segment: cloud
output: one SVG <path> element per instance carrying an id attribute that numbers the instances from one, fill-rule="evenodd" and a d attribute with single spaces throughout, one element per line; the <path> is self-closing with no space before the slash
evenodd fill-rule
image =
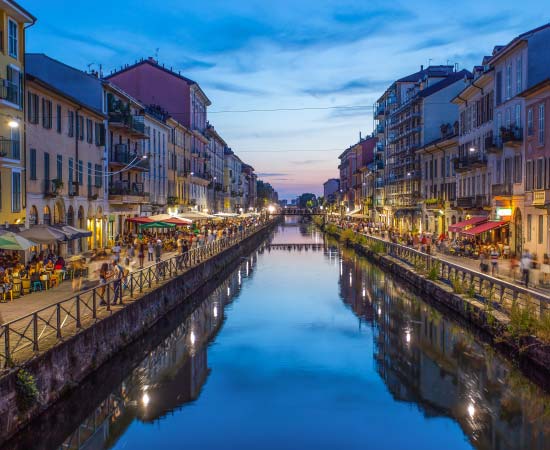
<path id="1" fill-rule="evenodd" d="M 45 25 L 44 28 L 55 37 L 91 46 L 118 53 L 125 53 L 125 47 L 113 45 L 110 41 L 105 41 L 95 38 L 88 34 L 82 34 L 70 31 L 65 28 L 59 28 L 55 26 Z"/>
<path id="2" fill-rule="evenodd" d="M 232 93 L 241 94 L 258 95 L 265 94 L 265 91 L 264 91 L 250 87 L 243 86 L 227 82 L 219 81 L 214 82 L 208 82 L 204 83 L 205 86 L 217 90 Z"/>
<path id="3" fill-rule="evenodd" d="M 310 160 L 292 161 L 290 162 L 297 165 L 305 165 L 316 164 L 328 161 L 329 160 L 323 159 L 308 159 Z"/>
<path id="4" fill-rule="evenodd" d="M 354 79 L 334 86 L 309 88 L 302 90 L 302 93 L 316 97 L 340 94 L 351 94 L 359 92 L 374 92 L 384 88 L 391 83 L 387 80 L 372 80 L 365 78 L 361 78 L 357 79 Z"/>
<path id="5" fill-rule="evenodd" d="M 256 174 L 260 177 L 277 177 L 290 175 L 287 173 L 273 173 L 265 172 L 261 172 Z"/>
<path id="6" fill-rule="evenodd" d="M 343 118 L 355 117 L 359 116 L 368 117 L 372 117 L 373 111 L 371 106 L 360 107 L 347 109 L 336 109 L 331 111 L 327 116 L 328 119 Z"/>
<path id="7" fill-rule="evenodd" d="M 184 70 L 210 69 L 215 67 L 216 63 L 211 62 L 203 60 L 196 59 L 189 57 L 185 57 L 180 60 L 176 65 L 179 69 Z"/>
<path id="8" fill-rule="evenodd" d="M 447 45 L 455 41 L 450 38 L 444 38 L 432 37 L 434 38 L 429 38 L 416 43 L 409 47 L 406 51 L 415 51 L 428 49 Z"/>

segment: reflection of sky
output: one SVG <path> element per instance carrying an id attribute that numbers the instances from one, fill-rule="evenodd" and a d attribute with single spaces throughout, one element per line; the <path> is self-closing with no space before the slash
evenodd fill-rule
<path id="1" fill-rule="evenodd" d="M 520 3 L 507 0 L 444 2 L 432 0 L 405 1 L 313 0 L 291 1 L 240 0 L 230 1 L 166 0 L 159 2 L 140 0 L 97 0 L 82 6 L 82 2 L 65 0 L 22 0 L 21 4 L 38 17 L 38 23 L 28 31 L 28 51 L 45 53 L 82 69 L 93 63 L 103 65 L 105 72 L 158 52 L 159 60 L 199 82 L 213 102 L 209 118 L 232 148 L 277 188 L 284 198 L 306 191 L 319 192 L 323 181 L 336 175 L 337 155 L 357 140 L 359 131 L 366 133 L 372 131 L 372 115 L 370 106 L 392 79 L 417 71 L 419 65 L 455 63 L 468 70 L 497 44 L 506 43 L 519 33 L 542 24 L 539 0 L 526 0 Z M 340 105 L 359 106 L 355 109 L 330 109 L 253 113 L 214 113 L 215 111 L 288 108 L 326 108 Z"/>
<path id="2" fill-rule="evenodd" d="M 208 351 L 209 366 L 212 371 L 198 401 L 153 425 L 134 422 L 114 448 L 193 448 L 214 449 L 223 448 L 302 449 L 307 448 L 330 449 L 340 448 L 437 449 L 455 449 L 470 448 L 457 424 L 448 419 L 427 419 L 416 406 L 394 400 L 376 371 L 373 359 L 373 329 L 364 325 L 360 328 L 358 319 L 351 310 L 345 307 L 339 294 L 339 268 L 320 252 L 293 252 L 291 261 L 286 251 L 272 251 L 259 256 L 253 279 L 243 279 L 243 289 L 228 313 L 226 323 Z"/>

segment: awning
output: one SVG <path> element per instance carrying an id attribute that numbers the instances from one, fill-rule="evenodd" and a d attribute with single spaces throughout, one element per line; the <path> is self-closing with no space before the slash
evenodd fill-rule
<path id="1" fill-rule="evenodd" d="M 508 225 L 510 223 L 507 221 L 491 221 L 484 223 L 469 229 L 460 233 L 462 234 L 472 236 L 478 235 L 491 230 L 500 228 Z"/>
<path id="2" fill-rule="evenodd" d="M 369 216 L 364 214 L 358 213 L 354 214 L 351 215 L 352 218 L 365 219 L 369 218 Z"/>
<path id="3" fill-rule="evenodd" d="M 12 232 L 5 232 L 0 237 L 0 249 L 11 250 L 24 251 L 37 244 L 19 235 Z"/>
<path id="4" fill-rule="evenodd" d="M 479 216 L 477 217 L 473 217 L 467 220 L 453 224 L 449 226 L 449 232 L 459 232 L 468 227 L 472 227 L 487 221 L 488 217 L 483 216 Z"/>
<path id="5" fill-rule="evenodd" d="M 173 224 L 179 226 L 186 226 L 192 224 L 192 220 L 178 217 L 167 214 L 160 214 L 156 215 L 147 217 L 154 222 L 159 222 Z"/>
<path id="6" fill-rule="evenodd" d="M 53 227 L 46 225 L 34 225 L 34 226 L 21 232 L 20 235 L 30 240 L 39 244 L 53 244 L 57 242 L 62 242 L 67 240 L 67 236 L 61 231 Z"/>
<path id="7" fill-rule="evenodd" d="M 79 229 L 75 227 L 67 225 L 56 225 L 55 227 L 64 234 L 66 235 L 68 240 L 73 240 L 92 236 L 92 232 L 87 230 Z"/>
<path id="8" fill-rule="evenodd" d="M 143 224 L 153 223 L 154 221 L 148 217 L 142 216 L 140 217 L 136 217 L 128 218 L 127 217 L 126 222 L 130 222 L 134 223 Z"/>
<path id="9" fill-rule="evenodd" d="M 153 222 L 151 223 L 147 223 L 141 224 L 139 225 L 139 229 L 152 228 L 175 228 L 175 224 L 160 222 Z"/>
<path id="10" fill-rule="evenodd" d="M 214 216 L 204 213 L 196 211 L 187 211 L 189 212 L 184 212 L 177 215 L 178 219 L 179 218 L 190 220 L 194 222 L 198 221 L 211 219 L 215 217 Z"/>
<path id="11" fill-rule="evenodd" d="M 356 208 L 358 209 L 355 209 L 345 214 L 348 216 L 351 216 L 360 212 L 361 210 L 361 208 Z"/>

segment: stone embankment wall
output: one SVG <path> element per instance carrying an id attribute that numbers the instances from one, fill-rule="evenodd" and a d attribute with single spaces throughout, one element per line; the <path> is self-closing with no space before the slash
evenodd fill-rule
<path id="1" fill-rule="evenodd" d="M 273 227 L 267 227 L 234 246 L 192 268 L 111 315 L 31 360 L 22 367 L 25 373 L 32 375 L 39 393 L 39 401 L 30 406 L 23 406 L 21 400 L 21 392 L 34 386 L 18 386 L 17 368 L 0 378 L 0 445 L 6 440 L 67 393 L 72 390 L 96 369 L 106 362 L 114 355 L 142 335 L 173 309 L 185 302 L 193 300 L 193 295 L 206 283 L 225 273 L 224 269 L 240 258 L 252 252 L 272 231 Z"/>
<path id="2" fill-rule="evenodd" d="M 546 389 L 550 389 L 550 345 L 541 341 L 534 336 L 511 337 L 508 332 L 509 319 L 506 315 L 495 310 L 488 311 L 484 303 L 476 298 L 470 298 L 466 295 L 454 293 L 452 287 L 443 282 L 430 280 L 427 276 L 416 273 L 412 267 L 396 258 L 383 254 L 376 253 L 365 246 L 353 243 L 353 248 L 381 267 L 387 272 L 392 273 L 408 283 L 415 292 L 431 303 L 443 307 L 465 323 L 477 329 L 481 337 L 491 342 L 494 347 L 519 364 L 528 377 Z M 339 233 L 331 233 L 335 238 L 340 239 Z"/>

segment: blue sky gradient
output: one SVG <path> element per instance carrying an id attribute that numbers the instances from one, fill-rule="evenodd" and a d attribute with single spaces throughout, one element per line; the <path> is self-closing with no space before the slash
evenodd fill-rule
<path id="1" fill-rule="evenodd" d="M 429 0 L 410 2 L 327 0 L 235 0 L 231 2 L 220 0 L 166 0 L 159 2 L 139 0 L 97 0 L 87 3 L 63 0 L 21 0 L 21 4 L 39 19 L 27 33 L 27 50 L 33 52 L 42 52 L 83 70 L 101 64 L 105 73 L 143 57 L 158 55 L 159 62 L 182 72 L 199 83 L 212 101 L 209 120 L 238 154 L 277 188 L 283 198 L 290 198 L 305 191 L 321 193 L 323 180 L 337 176 L 337 154 L 358 140 L 359 132 L 370 133 L 373 126 L 371 105 L 392 80 L 418 70 L 420 65 L 458 63 L 460 68 L 471 69 L 486 54 L 490 54 L 494 45 L 506 43 L 518 34 L 549 21 L 550 15 L 543 17 L 541 0 L 525 0 L 520 3 L 504 0 L 450 2 Z M 302 111 L 230 112 L 226 111 L 279 108 L 314 108 Z M 342 105 L 358 107 L 353 109 L 323 109 Z"/>

